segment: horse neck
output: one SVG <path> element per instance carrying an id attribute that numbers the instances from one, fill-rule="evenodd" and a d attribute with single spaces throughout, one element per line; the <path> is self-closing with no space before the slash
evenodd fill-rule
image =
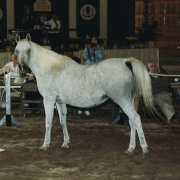
<path id="1" fill-rule="evenodd" d="M 34 62 L 30 62 L 29 67 L 37 79 L 38 76 L 41 77 L 43 73 L 42 72 L 41 67 L 40 69 L 38 62 L 37 64 Z"/>
<path id="2" fill-rule="evenodd" d="M 34 55 L 32 55 L 29 62 L 29 66 L 34 75 L 37 77 L 42 75 L 42 68 L 41 68 L 39 63 L 38 63 L 37 59 L 42 58 L 38 56 L 38 57 Z M 32 42 L 31 41 L 33 49 L 33 52 L 35 48 L 36 50 L 36 44 Z M 34 56 L 36 60 L 32 60 L 34 59 Z"/>
<path id="3" fill-rule="evenodd" d="M 48 63 L 51 58 L 51 60 L 54 59 L 54 60 L 58 59 L 58 62 L 63 62 L 61 63 L 59 64 L 57 63 L 58 66 L 56 67 L 61 68 L 58 70 L 61 70 L 65 67 L 61 67 L 64 65 L 62 65 L 65 60 L 64 60 L 62 55 L 52 52 L 47 53 L 47 55 L 44 55 L 45 52 L 44 51 L 41 53 L 37 52 L 43 50 L 43 48 L 41 47 L 35 46 L 37 45 L 33 43 L 32 46 L 33 47 L 32 52 L 35 54 L 32 54 L 29 62 L 29 66 L 32 71 L 33 72 L 35 76 L 46 76 L 46 75 L 50 70 L 51 75 L 53 73 L 53 69 L 51 69 L 53 66 L 53 68 L 57 66 L 52 63 L 54 62 L 53 61 L 49 64 Z M 46 64 L 42 64 L 42 60 L 43 58 L 43 63 L 47 63 Z M 54 61 L 55 64 L 56 64 L 56 61 Z M 48 70 L 49 67 L 50 69 Z M 66 67 L 66 64 L 65 65 Z"/>

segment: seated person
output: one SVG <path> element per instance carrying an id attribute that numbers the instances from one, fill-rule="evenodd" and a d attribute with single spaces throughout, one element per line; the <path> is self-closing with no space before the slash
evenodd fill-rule
<path id="1" fill-rule="evenodd" d="M 170 84 L 172 81 L 172 79 L 167 77 L 152 75 L 150 74 L 152 85 L 152 90 L 153 94 L 154 102 L 163 112 L 167 118 L 168 122 L 174 122 L 177 117 L 177 115 L 175 112 L 174 108 L 172 104 L 173 100 L 172 98 L 172 94 L 170 91 Z M 155 61 L 150 61 L 148 64 L 148 69 L 150 73 L 154 73 L 154 74 L 158 73 L 158 71 L 159 67 L 157 62 Z"/>
<path id="2" fill-rule="evenodd" d="M 11 62 L 7 63 L 3 68 L 4 69 L 0 70 L 0 76 L 4 75 L 6 73 L 4 72 L 9 72 L 10 70 L 10 76 L 16 78 L 20 76 L 19 71 L 17 56 L 13 53 L 15 52 L 12 52 L 11 55 Z M 0 108 L 5 108 L 6 105 L 5 100 L 5 95 L 3 94 L 2 98 L 1 96 L 0 104 Z"/>
<path id="3" fill-rule="evenodd" d="M 10 70 L 10 74 L 11 78 L 13 77 L 15 78 L 13 82 L 14 83 L 19 84 L 23 84 L 25 81 L 25 74 L 21 74 L 19 71 L 19 69 L 17 57 L 13 51 L 11 54 L 11 62 L 7 63 L 3 68 L 4 69 L 0 70 L 0 76 L 1 76 L 5 74 L 5 72 L 9 72 Z M 6 105 L 5 100 L 5 94 L 3 94 L 2 98 L 1 96 L 0 104 L 0 108 L 5 108 Z M 14 89 L 12 89 L 16 92 L 18 92 L 18 90 Z"/>
<path id="4" fill-rule="evenodd" d="M 21 84 L 25 81 L 25 77 L 24 77 L 25 75 L 20 73 L 19 70 L 18 62 L 17 57 L 13 51 L 11 54 L 11 62 L 7 63 L 0 72 L 0 76 L 5 74 L 5 72 L 9 72 L 10 70 L 10 74 L 11 78 L 15 78 L 13 83 L 20 84 Z"/>
<path id="5" fill-rule="evenodd" d="M 0 72 L 0 75 L 2 75 L 6 72 L 9 72 L 10 69 L 11 75 L 10 73 L 11 77 L 19 77 L 19 70 L 17 57 L 13 51 L 11 54 L 11 62 L 7 63 Z"/>
<path id="6" fill-rule="evenodd" d="M 31 10 L 29 6 L 28 5 L 25 9 L 25 13 L 22 21 L 22 28 L 25 29 L 33 29 L 34 25 L 33 14 L 32 15 Z"/>

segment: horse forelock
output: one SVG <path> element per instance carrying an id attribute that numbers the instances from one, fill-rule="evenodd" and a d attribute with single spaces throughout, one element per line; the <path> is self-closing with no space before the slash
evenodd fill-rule
<path id="1" fill-rule="evenodd" d="M 31 61 L 39 66 L 39 68 L 45 72 L 50 71 L 59 71 L 66 67 L 70 65 L 71 61 L 71 59 L 69 57 L 65 56 L 59 54 L 49 50 L 35 43 L 31 42 L 30 41 L 31 51 Z"/>
<path id="2" fill-rule="evenodd" d="M 26 50 L 30 48 L 31 48 L 29 43 L 30 42 L 25 39 L 22 40 L 17 43 L 17 45 L 15 49 L 22 50 L 20 51 Z"/>

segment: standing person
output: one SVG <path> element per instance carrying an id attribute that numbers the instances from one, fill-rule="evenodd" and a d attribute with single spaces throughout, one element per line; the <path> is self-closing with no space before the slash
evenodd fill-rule
<path id="1" fill-rule="evenodd" d="M 177 113 L 176 115 L 172 102 L 173 102 L 172 96 L 172 94 L 170 91 L 170 84 L 172 81 L 170 78 L 159 76 L 154 75 L 150 74 L 152 85 L 152 90 L 154 99 L 154 103 L 161 109 L 167 118 L 168 122 L 174 122 L 177 117 Z M 150 73 L 154 73 L 154 74 L 158 73 L 158 71 L 159 67 L 157 62 L 155 61 L 150 61 L 148 64 L 148 69 Z"/>
<path id="2" fill-rule="evenodd" d="M 33 29 L 34 27 L 34 25 L 33 14 L 32 14 L 29 6 L 28 6 L 26 7 L 25 8 L 25 13 L 22 21 L 23 29 Z"/>
<path id="3" fill-rule="evenodd" d="M 60 29 L 61 27 L 60 19 L 59 21 L 56 14 L 53 14 L 51 19 L 48 21 L 48 25 L 50 25 L 52 29 Z"/>
<path id="4" fill-rule="evenodd" d="M 57 31 L 52 32 L 50 31 L 48 36 L 49 38 L 52 49 L 54 51 L 58 53 L 59 53 L 59 48 L 61 44 L 62 41 L 61 32 L 59 31 L 61 27 L 60 19 L 59 21 L 56 14 L 53 14 L 51 19 L 49 20 L 47 24 L 50 25 L 52 30 L 53 30 L 53 29 Z"/>
<path id="5" fill-rule="evenodd" d="M 92 36 L 91 39 L 90 45 L 89 43 L 88 45 L 84 50 L 83 58 L 86 60 L 86 65 L 90 65 L 96 63 L 97 63 L 103 60 L 104 56 L 104 48 L 98 45 L 98 37 L 94 36 Z"/>

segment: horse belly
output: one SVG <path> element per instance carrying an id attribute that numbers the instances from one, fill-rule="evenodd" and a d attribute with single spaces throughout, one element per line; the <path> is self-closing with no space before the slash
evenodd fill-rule
<path id="1" fill-rule="evenodd" d="M 71 93 L 62 96 L 62 100 L 63 102 L 72 106 L 81 107 L 87 108 L 94 107 L 103 103 L 104 102 L 108 99 L 109 99 L 108 97 L 102 94 L 98 94 L 96 91 L 93 93 L 85 92 L 79 93 L 81 92 Z"/>

